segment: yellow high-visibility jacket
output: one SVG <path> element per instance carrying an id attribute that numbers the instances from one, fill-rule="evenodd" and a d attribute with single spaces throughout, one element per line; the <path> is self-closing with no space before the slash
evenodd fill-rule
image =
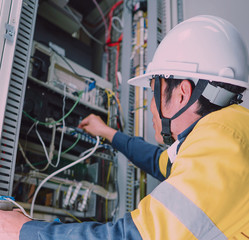
<path id="1" fill-rule="evenodd" d="M 137 228 L 143 239 L 167 239 L 174 240 L 201 239 L 205 240 L 218 239 L 249 239 L 249 110 L 237 105 L 233 105 L 218 111 L 214 112 L 206 116 L 200 120 L 182 144 L 174 161 L 169 178 L 161 183 L 153 192 L 142 200 L 136 210 L 131 213 L 132 218 Z M 161 156 L 159 161 L 161 168 L 161 173 L 165 176 L 168 159 L 166 150 Z"/>
<path id="2" fill-rule="evenodd" d="M 114 224 L 110 223 L 104 224 L 93 222 L 66 224 L 56 222 L 48 223 L 37 221 L 27 222 L 22 228 L 20 234 L 20 240 L 32 239 L 43 240 L 93 239 L 91 240 L 108 239 L 115 240 L 119 239 L 146 240 L 156 239 L 161 240 L 223 240 L 227 239 L 234 240 L 249 240 L 249 110 L 237 105 L 233 105 L 210 114 L 198 121 L 194 128 L 187 129 L 184 139 L 171 146 L 167 151 L 163 151 L 158 147 L 130 137 L 119 134 L 114 135 L 113 145 L 120 145 L 119 147 L 127 157 L 131 157 L 137 164 L 162 181 L 153 191 L 141 201 L 137 209 L 121 218 Z M 143 155 L 141 160 L 134 159 Z M 177 151 L 172 153 L 172 149 Z"/>

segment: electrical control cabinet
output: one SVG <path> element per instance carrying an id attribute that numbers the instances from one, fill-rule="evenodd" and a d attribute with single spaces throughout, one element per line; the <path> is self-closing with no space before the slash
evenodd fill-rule
<path id="1" fill-rule="evenodd" d="M 96 139 L 77 127 L 81 120 L 90 114 L 99 115 L 106 123 L 112 117 L 113 109 L 111 96 L 112 84 L 67 58 L 56 49 L 34 41 L 32 49 L 21 123 L 13 189 L 13 196 L 29 211 L 36 190 L 41 182 L 56 171 L 83 157 L 87 150 L 95 146 Z M 117 205 L 118 198 L 116 180 L 116 163 L 115 150 L 102 138 L 96 152 L 88 158 L 74 166 L 61 172 L 47 181 L 40 190 L 35 200 L 34 209 L 34 214 L 41 214 L 51 218 L 58 217 L 62 220 L 71 222 L 76 220 L 89 219 L 95 219 L 99 221 L 106 221 L 113 218 Z"/>

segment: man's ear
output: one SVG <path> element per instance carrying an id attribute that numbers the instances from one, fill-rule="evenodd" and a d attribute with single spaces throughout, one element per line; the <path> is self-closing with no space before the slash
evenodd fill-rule
<path id="1" fill-rule="evenodd" d="M 179 88 L 179 94 L 180 94 L 179 98 L 180 103 L 185 104 L 183 105 L 187 104 L 192 94 L 192 86 L 189 80 L 183 80 L 180 85 Z"/>

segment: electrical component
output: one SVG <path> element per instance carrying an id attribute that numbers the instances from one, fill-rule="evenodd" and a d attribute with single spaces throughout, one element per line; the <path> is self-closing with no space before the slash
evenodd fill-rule
<path id="1" fill-rule="evenodd" d="M 72 193 L 73 187 L 74 186 L 70 185 L 67 192 L 65 199 L 63 203 L 63 207 L 67 207 L 69 203 L 70 198 Z"/>
<path id="2" fill-rule="evenodd" d="M 37 83 L 41 83 L 46 82 L 46 87 L 54 90 L 60 93 L 66 85 L 66 91 L 68 96 L 75 98 L 75 90 L 83 90 L 81 101 L 90 108 L 93 109 L 105 111 L 104 93 L 106 88 L 110 89 L 112 88 L 112 84 L 99 76 L 93 73 L 81 66 L 67 58 L 63 56 L 63 51 L 57 49 L 61 49 L 60 46 L 56 46 L 51 42 L 52 49 L 37 42 L 34 42 L 32 50 L 32 55 L 31 68 L 29 72 L 29 78 Z"/>
<path id="3" fill-rule="evenodd" d="M 112 84 L 64 57 L 62 53 L 35 42 L 33 47 L 32 54 L 36 54 L 31 61 L 30 69 L 24 103 L 19 143 L 19 152 L 17 160 L 13 195 L 27 210 L 31 204 L 30 212 L 33 217 L 34 209 L 45 214 L 57 213 L 59 217 L 71 214 L 80 218 L 96 218 L 100 221 L 104 220 L 105 205 L 101 198 L 108 199 L 108 212 L 114 211 L 113 201 L 117 201 L 117 192 L 108 192 L 103 188 L 107 186 L 115 190 L 114 176 L 108 177 L 108 184 L 105 175 L 107 167 L 107 161 L 113 161 L 115 156 L 112 148 L 102 139 L 98 140 L 77 127 L 83 118 L 92 113 L 99 115 L 105 122 L 109 119 L 114 119 L 112 108 L 120 108 L 118 103 L 112 95 Z M 89 151 L 94 145 L 103 149 L 90 156 Z M 44 76 L 43 71 L 48 64 L 48 74 Z M 79 159 L 85 159 L 86 162 L 75 165 Z M 116 170 L 112 174 L 116 174 Z"/>
<path id="4" fill-rule="evenodd" d="M 79 182 L 76 187 L 74 192 L 70 200 L 70 204 L 73 205 L 75 202 L 77 195 L 78 197 L 79 192 L 80 188 L 81 190 L 82 184 L 83 183 Z"/>
<path id="5" fill-rule="evenodd" d="M 90 189 L 88 188 L 85 193 L 83 197 L 82 203 L 80 204 L 78 210 L 82 212 L 86 209 L 87 203 L 87 199 L 88 201 Z"/>
<path id="6" fill-rule="evenodd" d="M 80 158 L 76 161 L 54 172 L 42 181 L 35 191 L 30 210 L 30 214 L 32 218 L 33 217 L 33 213 L 35 201 L 38 193 L 41 188 L 44 184 L 44 183 L 54 176 L 63 171 L 77 164 L 78 163 L 83 161 L 93 154 L 96 150 L 98 146 L 99 142 L 99 138 L 97 135 L 97 141 L 94 148 L 89 149 L 86 151 L 86 155 L 84 157 Z"/>
<path id="7" fill-rule="evenodd" d="M 50 63 L 50 56 L 44 53 L 38 49 L 35 49 L 35 53 L 34 51 L 32 58 L 31 56 L 32 70 L 30 74 L 35 78 L 38 79 L 43 82 L 47 82 L 48 74 Z"/>
<path id="8" fill-rule="evenodd" d="M 6 196 L 0 196 L 0 210 L 11 211 L 13 209 L 14 205 L 12 202 L 8 201 L 8 199 L 10 199 L 14 200 L 14 198 Z"/>

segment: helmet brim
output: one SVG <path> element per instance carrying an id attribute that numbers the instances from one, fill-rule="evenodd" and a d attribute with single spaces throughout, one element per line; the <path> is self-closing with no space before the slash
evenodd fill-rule
<path id="1" fill-rule="evenodd" d="M 244 81 L 229 78 L 220 76 L 205 74 L 189 72 L 175 71 L 169 70 L 165 70 L 163 71 L 158 71 L 146 73 L 140 76 L 135 77 L 128 80 L 128 83 L 132 85 L 141 87 L 150 88 L 150 81 L 154 75 L 165 75 L 165 77 L 172 75 L 173 75 L 175 79 L 188 79 L 194 81 L 195 83 L 200 79 L 211 81 L 214 81 L 228 83 L 237 86 L 243 87 L 249 89 L 249 83 Z"/>

